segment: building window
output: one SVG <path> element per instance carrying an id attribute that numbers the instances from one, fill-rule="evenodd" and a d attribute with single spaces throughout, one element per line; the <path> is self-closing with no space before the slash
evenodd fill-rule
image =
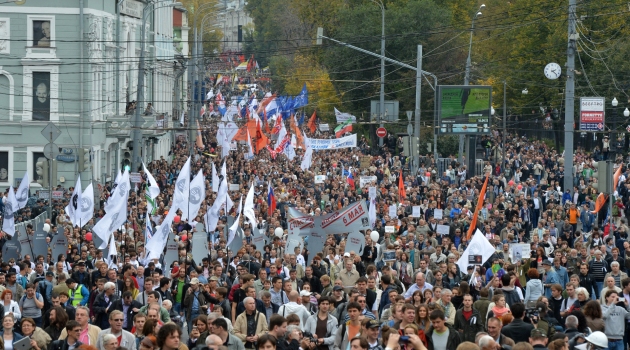
<path id="1" fill-rule="evenodd" d="M 50 72 L 33 72 L 33 115 L 32 120 L 37 121 L 50 121 Z"/>
<path id="2" fill-rule="evenodd" d="M 33 30 L 33 45 L 31 46 L 38 47 L 51 47 L 51 21 L 47 20 L 32 20 Z"/>
<path id="3" fill-rule="evenodd" d="M 9 182 L 9 152 L 3 151 L 4 152 L 0 152 L 0 182 L 5 183 Z"/>
<path id="4" fill-rule="evenodd" d="M 32 182 L 39 183 L 41 183 L 44 177 L 44 176 L 48 177 L 48 173 L 44 174 L 43 168 L 42 167 L 37 165 L 37 163 L 47 162 L 48 161 L 43 152 L 32 152 L 32 159 L 33 163 L 32 165 L 35 170 Z"/>

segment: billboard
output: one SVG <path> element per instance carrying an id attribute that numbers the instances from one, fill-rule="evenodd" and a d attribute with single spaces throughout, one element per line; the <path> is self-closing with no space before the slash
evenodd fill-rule
<path id="1" fill-rule="evenodd" d="M 603 131 L 605 124 L 605 115 L 604 111 L 605 105 L 605 99 L 602 97 L 580 97 L 580 131 Z"/>
<path id="2" fill-rule="evenodd" d="M 438 111 L 439 129 L 440 133 L 455 134 L 486 134 L 490 132 L 490 120 L 492 97 L 492 86 L 438 86 Z"/>

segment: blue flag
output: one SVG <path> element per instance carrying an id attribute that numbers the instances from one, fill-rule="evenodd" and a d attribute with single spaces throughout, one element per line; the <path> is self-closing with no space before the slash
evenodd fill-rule
<path id="1" fill-rule="evenodd" d="M 299 95 L 295 97 L 293 105 L 293 108 L 296 109 L 302 108 L 308 104 L 308 93 L 306 84 L 304 84 L 303 88 Z"/>
<path id="2" fill-rule="evenodd" d="M 298 122 L 298 126 L 302 126 L 303 122 L 304 123 L 305 118 L 305 114 L 303 111 Z"/>

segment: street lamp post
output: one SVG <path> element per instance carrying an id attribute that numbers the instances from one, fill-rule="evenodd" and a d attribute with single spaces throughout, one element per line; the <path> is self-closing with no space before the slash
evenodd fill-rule
<path id="1" fill-rule="evenodd" d="M 141 45 L 139 61 L 137 92 L 137 101 L 132 126 L 133 124 L 132 135 L 133 146 L 132 155 L 132 171 L 137 171 L 142 161 L 140 153 L 142 135 L 141 124 L 141 118 L 142 108 L 144 105 L 144 81 L 145 59 L 145 44 L 146 21 L 150 13 L 156 9 L 160 8 L 181 6 L 182 4 L 178 2 L 155 7 L 152 6 L 170 0 L 162 0 L 146 4 L 143 9 L 140 35 L 141 35 L 140 41 Z"/>
<path id="2" fill-rule="evenodd" d="M 380 109 L 381 120 L 380 127 L 383 127 L 383 123 L 382 120 L 385 115 L 385 104 L 384 99 L 385 91 L 385 44 L 385 12 L 384 3 L 380 0 L 371 0 L 380 7 L 382 13 L 381 48 L 381 67 L 380 90 Z M 379 138 L 379 147 L 383 148 L 384 142 L 384 138 Z"/>
<path id="3" fill-rule="evenodd" d="M 470 80 L 471 60 L 471 56 L 473 37 L 474 27 L 475 21 L 478 17 L 482 15 L 481 10 L 485 8 L 485 4 L 481 4 L 472 19 L 471 24 L 469 44 L 469 48 L 468 55 L 466 63 L 464 85 L 468 87 Z M 465 135 L 461 134 L 463 135 L 459 135 L 459 153 L 458 160 L 460 164 L 463 164 L 463 157 L 465 141 Z M 475 151 L 473 150 L 469 150 L 469 154 Z M 471 155 L 467 154 L 468 159 L 470 159 Z"/>

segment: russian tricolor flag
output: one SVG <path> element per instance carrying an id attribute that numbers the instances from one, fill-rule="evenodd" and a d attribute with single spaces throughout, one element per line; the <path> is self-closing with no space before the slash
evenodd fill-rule
<path id="1" fill-rule="evenodd" d="M 355 188 L 355 184 L 354 179 L 352 172 L 349 172 L 349 175 L 347 177 L 347 182 L 353 189 Z"/>
<path id="2" fill-rule="evenodd" d="M 273 189 L 270 184 L 269 182 L 268 185 L 268 196 L 267 200 L 268 206 L 268 215 L 271 216 L 276 209 L 276 201 Z"/>

